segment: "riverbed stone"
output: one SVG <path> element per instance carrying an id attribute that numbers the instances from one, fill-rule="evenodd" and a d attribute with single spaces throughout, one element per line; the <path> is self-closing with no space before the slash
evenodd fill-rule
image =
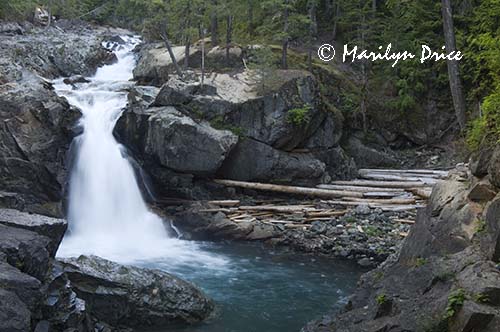
<path id="1" fill-rule="evenodd" d="M 154 326 L 164 326 L 171 323 L 195 323 L 205 319 L 213 312 L 214 304 L 200 290 L 191 284 L 165 272 L 121 265 L 95 256 L 81 256 L 77 258 L 67 259 L 62 260 L 65 272 L 72 284 L 72 287 L 79 297 L 87 303 L 91 314 L 99 319 L 112 325 L 122 325 L 139 327 Z"/>

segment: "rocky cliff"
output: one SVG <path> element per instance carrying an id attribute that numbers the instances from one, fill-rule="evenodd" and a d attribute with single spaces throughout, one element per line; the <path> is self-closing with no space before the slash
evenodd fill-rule
<path id="1" fill-rule="evenodd" d="M 0 136 L 2 143 L 0 147 L 0 204 L 23 209 L 28 209 L 54 215 L 61 215 L 60 202 L 63 198 L 67 175 L 67 155 L 73 135 L 73 127 L 79 117 L 79 111 L 70 107 L 66 100 L 56 95 L 48 79 L 63 76 L 91 74 L 100 65 L 114 61 L 115 57 L 100 44 L 109 32 L 105 29 L 93 27 L 85 24 L 75 25 L 62 21 L 60 26 L 44 29 L 27 24 L 1 23 L 0 52 Z"/>
<path id="2" fill-rule="evenodd" d="M 327 316 L 306 326 L 302 332 L 323 331 L 416 331 L 428 332 L 435 331 L 468 332 L 476 331 L 493 332 L 500 331 L 500 198 L 497 180 L 500 168 L 497 157 L 488 158 L 486 154 L 493 155 L 485 149 L 471 161 L 472 174 L 464 170 L 457 172 L 452 179 L 439 184 L 433 193 L 427 208 L 419 212 L 417 221 L 404 243 L 401 252 L 391 257 L 378 268 L 364 275 L 359 282 L 358 289 L 342 312 Z M 500 147 L 492 154 L 498 156 Z"/>

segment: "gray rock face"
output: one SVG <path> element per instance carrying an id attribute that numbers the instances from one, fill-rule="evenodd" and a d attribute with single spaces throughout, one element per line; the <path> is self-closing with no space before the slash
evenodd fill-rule
<path id="1" fill-rule="evenodd" d="M 213 129 L 207 122 L 197 122 L 181 113 L 172 107 L 163 107 L 159 108 L 150 108 L 145 111 L 140 110 L 126 111 L 117 127 L 118 134 L 125 143 L 145 159 L 155 159 L 161 166 L 177 172 L 199 175 L 213 175 L 219 168 L 226 157 L 238 140 L 237 136 L 228 131 Z"/>
<path id="2" fill-rule="evenodd" d="M 43 298 L 42 291 L 40 290 L 41 282 L 37 279 L 21 272 L 19 270 L 5 262 L 0 261 L 0 287 L 5 290 L 16 294 L 21 301 L 33 312 L 39 311 L 39 306 Z"/>
<path id="3" fill-rule="evenodd" d="M 45 216 L 31 214 L 11 209 L 0 209 L 0 223 L 12 227 L 26 229 L 47 237 L 50 238 L 51 242 L 49 246 L 49 254 L 54 257 L 65 233 L 68 225 L 66 220 L 47 217 Z"/>
<path id="4" fill-rule="evenodd" d="M 11 265 L 18 268 L 23 272 L 38 279 L 38 280 L 43 281 L 48 270 L 50 257 L 48 249 L 51 242 L 49 238 L 27 230 L 0 225 L 0 252 L 4 253 L 7 257 L 7 262 Z"/>
<path id="5" fill-rule="evenodd" d="M 149 129 L 147 136 L 147 143 L 145 153 L 154 156 L 159 159 L 161 165 L 179 172 L 202 175 L 213 174 L 218 170 L 226 156 L 239 139 L 229 131 L 219 130 L 213 129 L 208 123 L 204 122 L 199 123 L 177 111 L 173 108 L 164 108 L 157 111 L 148 119 Z"/>
<path id="6" fill-rule="evenodd" d="M 75 74 L 88 75 L 93 73 L 97 67 L 114 59 L 114 55 L 101 46 L 104 30 L 96 29 L 81 24 L 78 29 L 69 28 L 63 31 L 55 28 L 43 29 L 31 27 L 20 34 L 0 34 L 0 121 L 2 125 L 0 129 L 0 186 L 4 191 L 20 193 L 23 202 L 16 208 L 26 208 L 35 204 L 42 205 L 48 202 L 60 202 L 63 195 L 67 170 L 64 162 L 73 136 L 72 129 L 80 113 L 71 109 L 65 99 L 57 97 L 49 83 L 40 77 L 53 78 L 63 75 L 71 75 Z"/>
<path id="7" fill-rule="evenodd" d="M 496 147 L 492 154 L 491 158 L 489 162 L 488 171 L 490 178 L 491 183 L 497 187 L 498 188 L 500 188 L 500 147 Z"/>
<path id="8" fill-rule="evenodd" d="M 57 201 L 61 200 L 67 172 L 65 164 L 65 156 L 72 138 L 72 133 L 71 129 L 79 115 L 77 111 L 71 109 L 65 100 L 57 97 L 51 89 L 49 84 L 27 71 L 23 71 L 19 81 L 6 86 L 6 90 L 0 90 L 0 120 L 4 124 L 0 129 L 0 138 L 3 143 L 0 149 L 0 185 L 4 190 L 21 193 L 28 203 Z"/>
<path id="9" fill-rule="evenodd" d="M 14 293 L 4 290 L 0 288 L 0 332 L 26 332 L 30 330 L 31 315 L 25 304 Z"/>
<path id="10" fill-rule="evenodd" d="M 275 149 L 270 146 L 252 139 L 248 138 L 241 141 L 225 161 L 220 173 L 230 179 L 245 181 L 255 181 L 292 182 L 308 180 L 319 181 L 325 170 L 325 164 L 314 158 L 312 155 L 303 153 L 289 153 Z"/>
<path id="11" fill-rule="evenodd" d="M 476 152 L 472 155 L 469 162 L 471 173 L 475 176 L 480 178 L 486 176 L 488 172 L 489 163 L 493 153 L 493 149 L 487 148 Z"/>
<path id="12" fill-rule="evenodd" d="M 365 145 L 360 139 L 352 135 L 343 146 L 346 151 L 355 161 L 357 166 L 361 168 L 364 167 L 390 167 L 396 165 L 396 161 L 393 157 L 386 153 L 375 149 Z"/>
<path id="13" fill-rule="evenodd" d="M 77 259 L 67 259 L 63 260 L 65 272 L 79 297 L 85 300 L 89 307 L 92 315 L 103 321 L 113 325 L 124 325 L 140 327 L 153 326 L 164 326 L 170 323 L 195 323 L 207 318 L 211 313 L 214 307 L 213 303 L 196 287 L 167 273 L 157 270 L 150 270 L 120 265 L 97 257 L 90 257 L 82 256 Z"/>

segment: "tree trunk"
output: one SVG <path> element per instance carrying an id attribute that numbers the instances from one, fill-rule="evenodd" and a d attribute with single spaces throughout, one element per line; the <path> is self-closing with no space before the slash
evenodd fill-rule
<path id="1" fill-rule="evenodd" d="M 189 66 L 190 47 L 190 41 L 189 36 L 186 36 L 185 47 L 185 52 L 184 65 L 184 69 L 187 69 Z"/>
<path id="2" fill-rule="evenodd" d="M 312 71 L 312 62 L 313 42 L 314 40 L 317 35 L 318 30 L 317 27 L 317 21 L 316 10 L 317 0 L 309 0 L 308 3 L 308 14 L 310 22 L 309 30 L 308 43 L 308 54 L 307 61 L 308 69 L 311 73 Z"/>
<path id="3" fill-rule="evenodd" d="M 217 7 L 218 5 L 217 0 L 212 0 L 212 6 L 213 6 L 211 14 L 211 22 L 210 26 L 211 40 L 212 47 L 216 47 L 219 43 L 218 32 L 218 26 Z"/>
<path id="4" fill-rule="evenodd" d="M 253 23 L 254 17 L 254 4 L 253 0 L 247 0 L 247 9 L 248 23 L 247 21 L 248 28 L 248 32 L 249 36 L 253 36 L 254 34 L 254 21 Z"/>
<path id="5" fill-rule="evenodd" d="M 226 42 L 226 62 L 229 62 L 230 56 L 230 51 L 232 40 L 233 20 L 234 16 L 230 14 L 230 15 L 227 16 L 227 23 Z"/>
<path id="6" fill-rule="evenodd" d="M 164 25 L 160 30 L 160 35 L 165 44 L 166 47 L 177 73 L 181 78 L 183 75 L 182 71 L 176 59 L 172 49 L 171 44 L 168 38 L 166 27 L 165 23 Z"/>
<path id="7" fill-rule="evenodd" d="M 201 87 L 202 91 L 203 91 L 205 75 L 205 31 L 203 25 L 201 25 L 201 36 L 202 34 L 201 43 L 202 43 L 201 46 L 202 57 L 201 62 Z"/>
<path id="8" fill-rule="evenodd" d="M 339 1 L 337 0 L 335 4 L 334 24 L 333 26 L 332 33 L 332 40 L 336 40 L 337 36 L 338 28 L 338 23 L 341 13 L 340 4 L 339 6 Z"/>
<path id="9" fill-rule="evenodd" d="M 287 59 L 287 55 L 289 40 L 288 34 L 289 28 L 289 0 L 284 0 L 284 6 L 283 15 L 284 25 L 283 30 L 284 38 L 282 48 L 282 69 L 288 69 Z"/>
<path id="10" fill-rule="evenodd" d="M 456 117 L 462 132 L 465 128 L 466 124 L 466 107 L 462 84 L 459 71 L 458 61 L 454 60 L 448 60 L 447 63 L 450 86 Z M 442 0 L 442 8 L 443 24 L 445 40 L 446 52 L 448 53 L 456 51 L 456 44 L 451 5 L 450 0 Z"/>

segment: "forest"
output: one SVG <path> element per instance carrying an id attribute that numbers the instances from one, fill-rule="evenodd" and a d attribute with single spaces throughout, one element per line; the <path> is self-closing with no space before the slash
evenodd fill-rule
<path id="1" fill-rule="evenodd" d="M 324 43 L 358 45 L 363 49 L 373 49 L 389 43 L 396 49 L 417 53 L 423 43 L 439 50 L 444 44 L 442 7 L 446 5 L 452 9 L 452 28 L 457 49 L 465 55 L 459 65 L 458 84 L 462 86 L 455 103 L 449 87 L 446 62 L 431 63 L 405 62 L 392 69 L 386 62 L 365 62 L 356 66 L 360 76 L 360 95 L 354 102 L 352 111 L 359 120 L 359 127 L 366 127 L 371 113 L 366 105 L 371 91 L 379 90 L 384 81 L 382 95 L 390 95 L 383 103 L 384 111 L 412 112 L 435 91 L 440 109 L 454 108 L 464 115 L 457 116 L 457 123 L 470 149 L 475 150 L 481 145 L 496 142 L 500 136 L 499 112 L 500 98 L 500 18 L 500 0 L 409 1 L 391 0 L 356 1 L 344 0 L 192 0 L 48 0 L 44 1 L 14 0 L 0 3 L 0 17 L 9 20 L 29 19 L 37 5 L 45 5 L 55 18 L 78 19 L 133 29 L 152 39 L 160 39 L 161 32 L 165 30 L 171 43 L 188 47 L 205 35 L 210 36 L 211 45 L 263 44 L 275 45 L 283 49 L 280 59 L 264 54 L 258 62 L 267 62 L 266 67 L 291 68 L 304 66 L 287 59 L 287 49 L 307 53 L 310 61 L 319 61 L 316 56 L 317 48 Z"/>

